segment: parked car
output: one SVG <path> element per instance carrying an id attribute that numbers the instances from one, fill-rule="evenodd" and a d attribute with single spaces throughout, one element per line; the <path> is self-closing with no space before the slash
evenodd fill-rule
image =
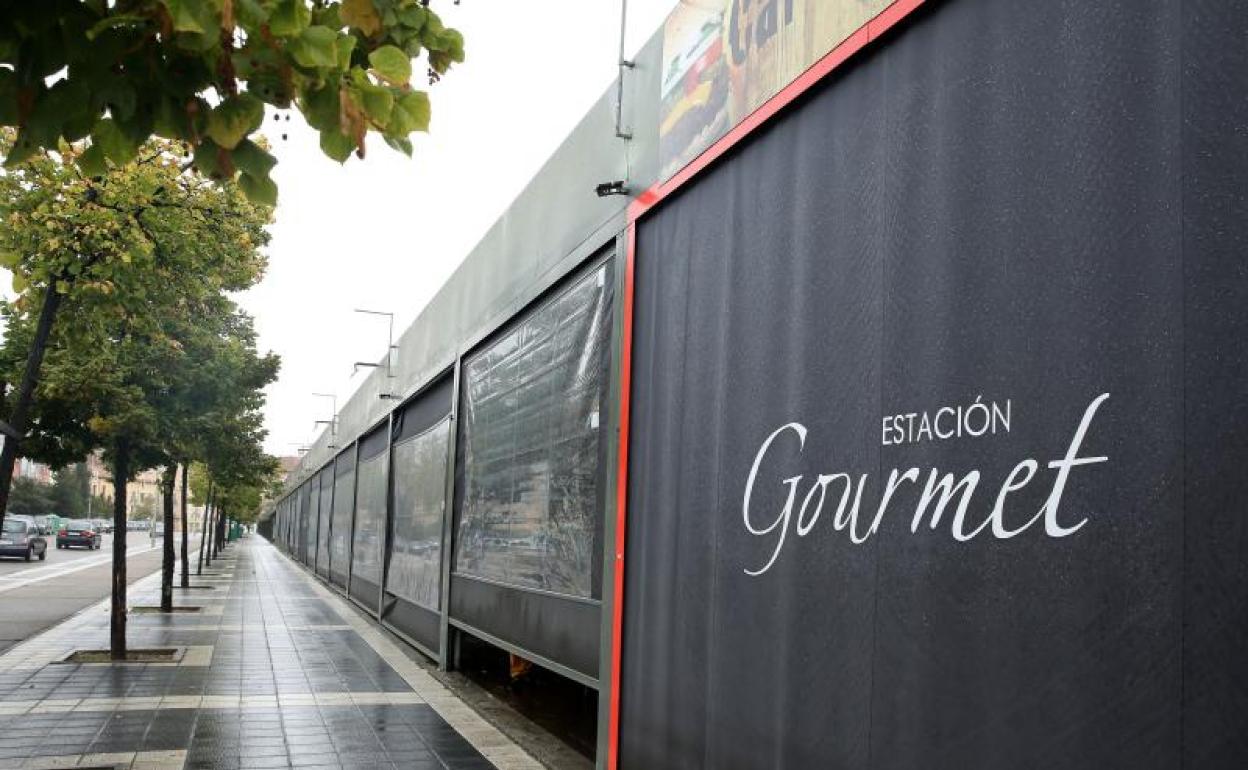
<path id="1" fill-rule="evenodd" d="M 21 557 L 30 562 L 36 555 L 40 561 L 46 559 L 47 541 L 38 531 L 35 525 L 17 517 L 9 517 L 3 522 L 3 526 L 0 530 L 0 556 Z"/>
<path id="2" fill-rule="evenodd" d="M 96 531 L 106 534 L 112 533 L 113 529 L 113 526 L 111 522 L 105 519 L 91 519 L 91 522 L 95 525 Z"/>
<path id="3" fill-rule="evenodd" d="M 156 521 L 152 523 L 149 533 L 152 540 L 164 537 L 164 521 Z"/>
<path id="4" fill-rule="evenodd" d="M 101 546 L 102 536 L 91 521 L 78 519 L 67 521 L 57 535 L 56 544 L 58 549 L 75 546 L 98 550 Z"/>
<path id="5" fill-rule="evenodd" d="M 37 528 L 37 523 L 34 516 L 21 514 L 7 514 L 5 518 L 7 520 L 12 520 L 23 521 L 29 525 Z"/>

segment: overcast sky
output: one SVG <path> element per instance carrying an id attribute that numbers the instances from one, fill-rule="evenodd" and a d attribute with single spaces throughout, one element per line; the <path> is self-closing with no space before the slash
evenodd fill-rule
<path id="1" fill-rule="evenodd" d="M 293 109 L 288 122 L 269 116 L 265 128 L 280 162 L 273 174 L 281 191 L 268 252 L 271 266 L 262 284 L 239 297 L 242 305 L 255 316 L 261 349 L 277 352 L 283 360 L 279 380 L 268 389 L 266 449 L 272 454 L 290 455 L 320 432 L 313 421 L 330 417 L 330 401 L 312 396 L 313 391 L 336 393 L 341 405 L 365 376 L 352 374 L 352 362 L 380 360 L 386 349 L 386 319 L 352 313 L 354 307 L 394 312 L 396 339 L 615 77 L 620 18 L 619 0 L 529 0 L 523 3 L 492 0 L 464 0 L 457 6 L 442 0 L 432 4 L 446 23 L 459 29 L 466 38 L 467 58 L 431 89 L 433 116 L 430 135 L 419 138 L 410 161 L 371 136 L 366 160 L 351 159 L 342 167 L 321 154 L 316 137 Z M 631 54 L 655 32 L 677 0 L 630 0 L 626 44 Z"/>

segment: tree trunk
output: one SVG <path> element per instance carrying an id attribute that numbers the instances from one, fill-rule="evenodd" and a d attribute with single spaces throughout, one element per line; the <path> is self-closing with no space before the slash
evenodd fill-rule
<path id="1" fill-rule="evenodd" d="M 202 529 L 196 576 L 202 575 L 202 571 L 205 561 L 205 554 L 209 531 L 209 520 L 214 500 L 214 494 L 215 490 L 212 481 L 210 480 L 206 498 L 204 511 L 201 518 Z"/>
<path id="2" fill-rule="evenodd" d="M 205 554 L 205 564 L 210 567 L 213 555 L 213 542 L 215 534 L 215 519 L 218 514 L 219 502 L 214 500 L 214 504 L 211 511 L 207 522 Z"/>
<path id="3" fill-rule="evenodd" d="M 113 510 L 114 524 L 110 629 L 110 658 L 116 661 L 125 660 L 127 652 L 126 645 L 126 590 L 127 586 L 126 565 L 127 486 L 130 471 L 128 451 L 124 444 L 116 447 L 113 471 L 114 503 Z"/>
<path id="4" fill-rule="evenodd" d="M 189 466 L 183 462 L 181 466 L 181 503 L 180 508 L 181 530 L 181 585 L 183 589 L 189 588 L 189 531 L 188 508 L 188 486 Z"/>
<path id="5" fill-rule="evenodd" d="M 173 611 L 173 579 L 175 564 L 175 548 L 173 540 L 174 520 L 174 500 L 176 465 L 167 465 L 163 473 L 161 482 L 162 496 L 162 508 L 164 535 L 162 539 L 162 563 L 160 612 L 170 613 Z"/>
<path id="6" fill-rule="evenodd" d="M 50 281 L 45 291 L 36 330 L 27 358 L 25 370 L 9 420 L 9 425 L 19 436 L 24 435 L 30 405 L 33 399 L 33 393 L 38 380 L 52 326 L 62 297 L 55 289 L 55 281 Z M 0 454 L 0 525 L 2 525 L 8 502 L 12 481 L 13 471 L 19 448 L 19 439 L 6 436 Z"/>

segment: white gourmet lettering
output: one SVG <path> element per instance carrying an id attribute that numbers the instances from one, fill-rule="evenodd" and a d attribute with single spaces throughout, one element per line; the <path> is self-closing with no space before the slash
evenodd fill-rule
<path id="1" fill-rule="evenodd" d="M 1102 456 L 1087 458 L 1078 458 L 1077 454 L 1090 424 L 1098 408 L 1110 396 L 1106 392 L 1094 400 L 1086 410 L 1063 460 L 1050 462 L 1048 468 L 1058 470 L 1058 475 L 1050 496 L 1042 508 L 1045 518 L 1045 531 L 1051 537 L 1057 538 L 1073 534 L 1086 524 L 1086 518 L 1072 527 L 1066 528 L 1057 523 L 1058 506 L 1068 478 L 1069 471 L 1073 466 L 1107 462 L 1108 456 Z"/>
<path id="2" fill-rule="evenodd" d="M 940 471 L 932 468 L 928 482 L 912 519 L 911 532 L 917 532 L 920 523 L 935 493 L 935 488 L 939 488 L 941 496 L 930 520 L 930 527 L 933 531 L 938 527 L 942 513 L 958 488 L 963 489 L 956 515 L 960 521 L 964 518 L 972 496 L 980 477 L 978 470 L 973 470 L 954 485 L 954 474 L 945 474 L 939 483 L 934 482 Z"/>
<path id="3" fill-rule="evenodd" d="M 970 470 L 960 478 L 932 467 L 912 514 L 910 532 L 917 534 L 924 520 L 933 532 L 940 527 L 945 508 L 958 499 L 948 533 L 958 542 L 968 542 L 986 531 L 999 541 L 1014 538 L 1030 529 L 1043 518 L 1045 535 L 1054 539 L 1070 536 L 1089 523 L 1086 516 L 1067 527 L 1058 520 L 1061 501 L 1073 468 L 1107 462 L 1108 456 L 1080 456 L 1080 451 L 1097 412 L 1111 394 L 1103 392 L 1087 406 L 1062 459 L 1047 462 L 1047 468 L 1057 472 L 1045 503 L 1026 520 L 1012 527 L 1007 521 L 1007 499 L 1034 480 L 1042 464 L 1032 457 L 1019 461 L 1004 479 L 986 518 L 968 531 L 969 505 L 982 480 L 980 470 Z M 797 516 L 796 533 L 802 539 L 812 532 L 820 519 L 831 485 L 839 485 L 840 497 L 832 525 L 837 532 L 846 532 L 853 544 L 863 544 L 879 531 L 889 506 L 906 483 L 917 485 L 922 471 L 915 466 L 905 470 L 893 469 L 882 489 L 879 504 L 868 529 L 860 533 L 858 522 L 864 490 L 868 485 L 869 473 L 853 476 L 843 472 L 819 474 L 804 495 Z M 919 436 L 946 438 L 963 432 L 975 436 L 1011 430 L 1011 402 L 985 404 L 980 396 L 968 407 L 941 407 L 925 431 L 927 413 L 906 413 L 883 418 L 882 439 L 885 444 L 905 444 Z M 749 505 L 765 457 L 776 439 L 788 431 L 797 435 L 799 453 L 804 450 L 808 431 L 802 423 L 790 422 L 775 430 L 765 439 L 756 454 L 745 485 L 742 515 L 747 532 L 756 538 L 767 538 L 771 556 L 760 567 L 743 569 L 751 578 L 763 575 L 773 567 L 783 552 L 803 475 L 790 476 L 778 482 L 788 490 L 782 510 L 765 526 L 755 525 Z M 920 426 L 917 434 L 912 429 L 917 417 Z"/>
<path id="4" fill-rule="evenodd" d="M 781 433 L 790 430 L 798 434 L 799 442 L 799 450 L 804 447 L 807 429 L 799 423 L 789 423 L 782 426 L 768 436 L 757 454 L 745 487 L 743 506 L 743 518 L 746 529 L 754 536 L 767 536 L 779 525 L 783 524 L 775 549 L 770 560 L 760 570 L 752 572 L 747 569 L 746 574 L 754 576 L 767 572 L 778 557 L 786 537 L 795 494 L 801 475 L 786 479 L 784 483 L 789 485 L 789 494 L 784 508 L 779 517 L 766 528 L 758 529 L 752 525 L 749 509 L 750 498 L 757 474 L 763 458 L 771 444 Z"/>
<path id="5" fill-rule="evenodd" d="M 1011 424 L 1012 402 L 1007 398 L 1003 405 L 995 401 L 986 404 L 981 393 L 968 406 L 945 406 L 937 409 L 933 415 L 926 411 L 883 415 L 881 423 L 881 445 L 887 446 L 936 441 L 968 436 L 977 438 L 988 434 L 995 435 L 1000 432 L 1009 433 Z"/>

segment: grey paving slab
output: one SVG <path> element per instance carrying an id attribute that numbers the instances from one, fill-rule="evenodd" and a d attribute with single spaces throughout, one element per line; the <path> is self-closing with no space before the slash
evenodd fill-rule
<path id="1" fill-rule="evenodd" d="M 57 662 L 75 648 L 107 646 L 108 620 L 105 602 L 91 604 L 66 621 L 0 655 L 0 769 L 37 762 L 50 766 L 72 766 L 92 757 L 116 758 L 99 764 L 154 768 L 396 767 L 459 770 L 529 768 L 541 766 L 415 663 L 335 596 L 261 540 L 249 539 L 234 545 L 212 565 L 213 597 L 190 591 L 174 594 L 179 606 L 200 606 L 202 611 L 168 616 L 130 614 L 129 645 L 185 647 L 181 662 L 156 664 L 69 664 Z M 130 591 L 133 605 L 158 602 L 158 574 L 138 581 Z"/>

